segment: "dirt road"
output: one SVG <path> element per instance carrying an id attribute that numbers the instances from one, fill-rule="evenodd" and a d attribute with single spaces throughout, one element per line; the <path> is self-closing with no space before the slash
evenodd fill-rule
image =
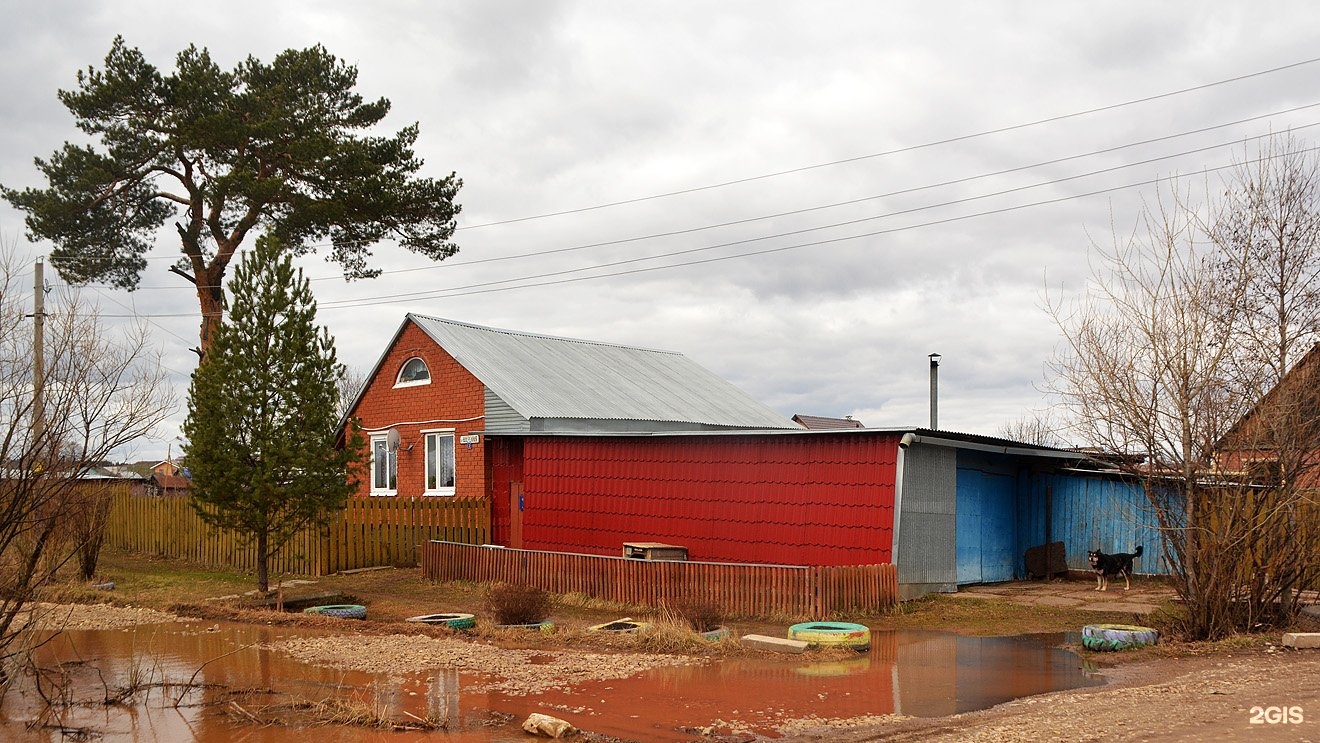
<path id="1" fill-rule="evenodd" d="M 850 729 L 820 729 L 787 738 L 791 741 L 842 741 L 848 743 L 867 741 L 1241 741 L 1320 741 L 1320 651 L 1281 649 L 1146 661 L 1109 670 L 1110 685 L 1021 699 L 982 711 L 929 720 L 907 719 Z"/>

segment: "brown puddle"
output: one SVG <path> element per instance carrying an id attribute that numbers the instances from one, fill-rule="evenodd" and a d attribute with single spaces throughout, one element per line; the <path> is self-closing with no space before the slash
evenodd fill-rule
<path id="1" fill-rule="evenodd" d="M 556 691 L 521 697 L 471 691 L 479 677 L 449 670 L 391 679 L 378 675 L 314 667 L 256 646 L 286 638 L 321 634 L 309 630 L 200 623 L 143 625 L 125 630 L 67 631 L 39 651 L 44 662 L 64 661 L 73 704 L 47 724 L 96 731 L 104 741 L 243 741 L 265 743 L 312 735 L 318 743 L 358 741 L 527 741 L 519 723 L 531 712 L 549 713 L 595 733 L 642 741 L 694 740 L 692 731 L 722 720 L 736 730 L 772 736 L 786 722 L 798 719 L 835 719 L 892 714 L 933 717 L 984 708 L 1019 697 L 1104 682 L 1083 670 L 1078 656 L 1055 647 L 1064 640 L 1063 634 L 984 638 L 915 631 L 873 631 L 870 652 L 815 661 L 810 656 L 736 659 L 650 671 L 628 679 L 579 684 L 572 693 Z M 399 732 L 338 725 L 299 729 L 241 722 L 242 714 L 291 699 L 348 699 L 387 718 L 408 721 L 410 715 L 442 722 L 444 730 Z M 42 706 L 30 683 L 19 684 L 0 705 L 0 739 L 62 741 L 59 727 L 26 731 L 23 722 L 36 718 Z M 163 680 L 180 686 L 192 679 L 204 688 L 147 686 L 124 704 L 105 705 L 103 700 L 134 681 L 150 684 Z"/>

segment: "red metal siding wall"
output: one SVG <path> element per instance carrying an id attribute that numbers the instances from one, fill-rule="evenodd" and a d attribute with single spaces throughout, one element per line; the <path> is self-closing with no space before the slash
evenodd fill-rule
<path id="1" fill-rule="evenodd" d="M 398 497 L 421 497 L 424 488 L 425 448 L 420 431 L 448 428 L 455 428 L 455 496 L 460 497 L 480 497 L 487 494 L 484 441 L 470 447 L 457 443 L 457 436 L 484 428 L 484 386 L 418 327 L 410 322 L 389 350 L 375 377 L 368 381 L 367 390 L 352 413 L 368 429 L 380 429 L 395 426 L 400 430 L 402 444 L 397 457 Z M 422 357 L 431 373 L 431 383 L 427 385 L 394 388 L 401 365 L 413 357 Z M 365 471 L 358 495 L 369 496 L 370 476 Z"/>
<path id="2" fill-rule="evenodd" d="M 491 539 L 494 544 L 511 546 L 511 524 L 512 510 L 510 498 L 510 490 L 513 484 L 523 482 L 523 443 L 521 439 L 509 437 L 498 437 L 487 440 L 487 447 L 491 462 L 491 474 L 489 479 L 491 483 Z"/>
<path id="3" fill-rule="evenodd" d="M 692 560 L 814 565 L 881 564 L 891 562 L 897 434 L 837 435 L 758 435 L 675 437 L 527 438 L 524 450 L 525 504 L 523 531 L 525 548 L 618 556 L 623 542 L 653 541 L 687 546 Z"/>

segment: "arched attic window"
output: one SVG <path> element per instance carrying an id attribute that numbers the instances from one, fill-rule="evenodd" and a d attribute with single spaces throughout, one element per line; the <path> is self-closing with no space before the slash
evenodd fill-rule
<path id="1" fill-rule="evenodd" d="M 429 384 L 431 380 L 429 369 L 421 358 L 413 357 L 403 364 L 396 380 L 395 387 L 414 386 Z"/>

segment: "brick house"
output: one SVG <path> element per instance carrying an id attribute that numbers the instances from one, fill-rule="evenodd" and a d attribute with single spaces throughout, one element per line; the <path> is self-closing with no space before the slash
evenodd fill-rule
<path id="1" fill-rule="evenodd" d="M 504 447 L 490 445 L 491 437 L 538 433 L 579 434 L 632 432 L 788 429 L 796 426 L 725 381 L 678 353 L 495 329 L 409 313 L 397 331 L 346 416 L 357 419 L 370 440 L 370 473 L 358 495 L 365 497 L 492 497 L 495 475 L 519 439 Z"/>
<path id="2" fill-rule="evenodd" d="M 1310 349 L 1216 444 L 1216 458 L 1220 473 L 1234 477 L 1243 477 L 1261 485 L 1278 485 L 1281 473 L 1289 473 L 1306 488 L 1320 487 L 1320 343 Z"/>

